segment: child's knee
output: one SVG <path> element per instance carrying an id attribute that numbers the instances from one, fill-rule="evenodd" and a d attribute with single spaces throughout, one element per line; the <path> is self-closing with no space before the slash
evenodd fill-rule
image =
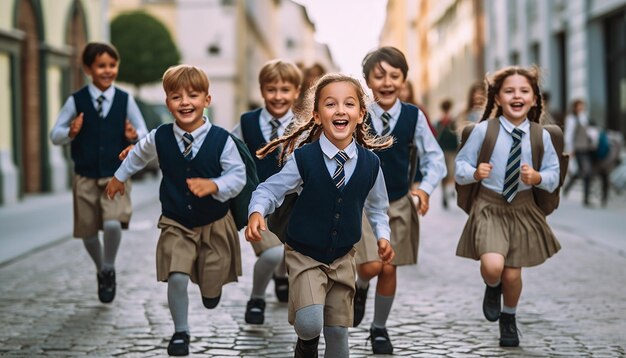
<path id="1" fill-rule="evenodd" d="M 313 305 L 302 308 L 297 311 L 294 324 L 294 328 L 299 338 L 303 340 L 310 340 L 320 335 L 323 328 L 323 305 Z"/>
<path id="2" fill-rule="evenodd" d="M 357 266 L 357 270 L 360 277 L 366 279 L 370 279 L 379 275 L 382 271 L 383 267 L 383 263 L 378 261 L 372 261 L 374 262 L 369 262 L 361 264 Z"/>

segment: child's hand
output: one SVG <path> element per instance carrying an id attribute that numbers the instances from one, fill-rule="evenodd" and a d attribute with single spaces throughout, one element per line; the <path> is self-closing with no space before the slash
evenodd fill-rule
<path id="1" fill-rule="evenodd" d="M 115 194 L 119 192 L 122 196 L 125 194 L 125 187 L 124 183 L 119 181 L 117 178 L 113 177 L 107 184 L 105 191 L 107 195 L 107 197 L 111 200 L 114 198 Z"/>
<path id="2" fill-rule="evenodd" d="M 134 148 L 134 145 L 132 144 L 130 145 L 128 145 L 118 156 L 119 159 L 123 161 L 128 155 L 130 151 Z"/>
<path id="3" fill-rule="evenodd" d="M 266 227 L 265 220 L 259 212 L 255 212 L 250 215 L 249 219 L 248 224 L 245 231 L 245 237 L 247 241 L 261 241 L 262 237 L 260 231 L 265 231 Z"/>
<path id="4" fill-rule="evenodd" d="M 415 189 L 417 190 L 412 190 L 411 193 L 413 196 L 417 196 L 419 200 L 418 199 L 417 208 L 418 214 L 424 216 L 427 212 L 429 209 L 429 196 L 426 192 L 421 189 Z"/>
<path id="5" fill-rule="evenodd" d="M 388 239 L 379 239 L 377 243 L 378 245 L 378 254 L 379 256 L 385 264 L 389 264 L 395 256 L 395 253 Z"/>
<path id="6" fill-rule="evenodd" d="M 521 167 L 521 179 L 523 183 L 534 186 L 540 184 L 542 180 L 541 175 L 530 166 L 527 164 L 522 164 Z"/>
<path id="7" fill-rule="evenodd" d="M 478 181 L 488 178 L 492 169 L 492 165 L 489 163 L 480 163 L 475 172 L 473 176 Z"/>
<path id="8" fill-rule="evenodd" d="M 80 131 L 82 127 L 83 123 L 83 114 L 82 112 L 71 121 L 70 126 L 69 137 L 71 138 L 75 138 L 76 136 Z"/>
<path id="9" fill-rule="evenodd" d="M 218 192 L 218 187 L 212 179 L 202 178 L 188 178 L 187 181 L 188 187 L 191 192 L 198 197 L 202 198 L 203 197 L 214 194 Z"/>
<path id="10" fill-rule="evenodd" d="M 129 142 L 133 142 L 137 140 L 138 135 L 136 130 L 132 125 L 129 120 L 126 120 L 125 125 L 125 129 L 124 131 L 125 137 Z"/>

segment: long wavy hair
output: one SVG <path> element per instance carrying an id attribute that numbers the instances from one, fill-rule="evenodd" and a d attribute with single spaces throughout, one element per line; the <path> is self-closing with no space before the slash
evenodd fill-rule
<path id="1" fill-rule="evenodd" d="M 283 136 L 277 138 L 271 141 L 261 148 L 256 151 L 257 157 L 261 159 L 278 148 L 282 147 L 279 157 L 279 165 L 283 164 L 291 153 L 296 149 L 308 143 L 318 140 L 323 130 L 322 126 L 315 123 L 312 113 L 318 112 L 321 91 L 331 83 L 344 82 L 351 84 L 354 88 L 358 99 L 360 108 L 367 112 L 367 97 L 362 87 L 358 81 L 352 77 L 336 73 L 331 73 L 325 75 L 319 79 L 317 83 L 308 91 L 305 102 L 302 107 L 295 112 L 295 119 L 288 127 Z M 394 141 L 393 137 L 388 135 L 384 136 L 380 136 L 372 135 L 365 120 L 360 124 L 358 124 L 353 135 L 358 144 L 368 149 L 375 150 L 385 149 L 393 145 Z"/>
<path id="2" fill-rule="evenodd" d="M 521 75 L 528 79 L 535 96 L 537 97 L 535 106 L 531 107 L 527 115 L 528 119 L 533 122 L 540 123 L 543 110 L 543 106 L 542 95 L 539 87 L 540 77 L 540 70 L 536 65 L 529 68 L 525 68 L 516 66 L 508 66 L 497 71 L 490 77 L 487 75 L 485 79 L 485 85 L 487 88 L 487 102 L 480 122 L 492 117 L 492 112 L 496 109 L 495 118 L 503 114 L 502 107 L 496 104 L 495 99 L 496 95 L 500 92 L 503 83 L 506 78 L 513 75 Z"/>

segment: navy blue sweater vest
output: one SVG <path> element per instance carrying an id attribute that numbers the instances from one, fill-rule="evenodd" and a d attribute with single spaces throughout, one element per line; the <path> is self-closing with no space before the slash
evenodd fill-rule
<path id="1" fill-rule="evenodd" d="M 260 108 L 243 114 L 240 119 L 240 124 L 243 136 L 243 140 L 246 144 L 255 161 L 257 172 L 260 182 L 264 182 L 268 178 L 281 170 L 278 164 L 278 156 L 281 150 L 277 148 L 274 152 L 270 153 L 262 159 L 257 158 L 255 154 L 257 150 L 267 143 L 261 132 L 259 121 L 262 109 Z"/>
<path id="2" fill-rule="evenodd" d="M 371 189 L 375 184 L 379 168 L 379 160 L 373 153 L 357 145 L 358 155 L 357 165 L 353 174 L 344 189 L 340 191 L 335 186 L 329 174 L 325 164 L 319 142 L 317 141 L 299 149 L 294 152 L 299 172 L 303 181 L 303 189 L 295 205 L 290 218 L 287 231 L 287 243 L 297 251 L 318 261 L 328 264 L 347 253 L 361 239 L 361 226 L 364 203 Z"/>
<path id="3" fill-rule="evenodd" d="M 381 166 L 385 179 L 386 188 L 390 202 L 397 200 L 407 194 L 410 182 L 409 179 L 409 146 L 413 138 L 415 131 L 419 108 L 410 104 L 402 103 L 402 109 L 398 120 L 393 130 L 390 134 L 396 138 L 395 142 L 392 147 L 379 151 L 374 152 L 380 157 Z M 373 127 L 369 122 L 372 133 L 375 134 Z M 371 121 L 371 119 L 368 115 L 366 120 Z"/>
<path id="4" fill-rule="evenodd" d="M 125 123 L 127 116 L 128 93 L 116 88 L 112 106 L 105 119 L 100 119 L 93 103 L 87 87 L 84 87 L 72 95 L 76 106 L 76 113 L 83 113 L 83 124 L 81 130 L 71 143 L 71 155 L 75 165 L 74 171 L 79 175 L 91 178 L 111 177 L 121 164 L 118 154 L 129 144 L 124 135 Z"/>
<path id="5" fill-rule="evenodd" d="M 200 198 L 191 193 L 186 182 L 187 178 L 214 178 L 219 177 L 222 171 L 220 163 L 220 158 L 229 134 L 223 129 L 213 125 L 199 150 L 191 161 L 187 161 L 183 156 L 179 144 L 176 140 L 173 130 L 173 124 L 163 124 L 156 130 L 155 141 L 159 162 L 163 177 L 160 188 L 160 199 L 162 206 L 162 212 L 164 216 L 174 220 L 188 228 L 192 228 L 207 225 L 225 216 L 229 209 L 229 202 L 221 202 L 213 199 L 211 195 Z"/>

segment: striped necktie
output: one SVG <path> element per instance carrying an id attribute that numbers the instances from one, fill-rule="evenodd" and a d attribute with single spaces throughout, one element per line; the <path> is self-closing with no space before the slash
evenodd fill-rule
<path id="1" fill-rule="evenodd" d="M 281 124 L 279 120 L 275 118 L 273 118 L 270 120 L 271 130 L 270 141 L 275 139 L 278 138 L 278 129 L 280 125 Z"/>
<path id="2" fill-rule="evenodd" d="M 347 153 L 340 151 L 333 157 L 337 164 L 335 171 L 332 178 L 335 185 L 341 191 L 345 185 L 345 180 L 344 165 L 348 158 Z"/>
<path id="3" fill-rule="evenodd" d="M 520 174 L 521 152 L 521 140 L 523 133 L 519 128 L 515 128 L 512 133 L 513 142 L 510 150 L 506 168 L 504 185 L 502 193 L 507 202 L 511 202 L 517 194 Z"/>
<path id="4" fill-rule="evenodd" d="M 97 108 L 96 108 L 99 118 L 104 118 L 103 113 L 103 102 L 105 98 L 103 94 L 102 94 L 96 99 L 97 103 Z"/>
<path id="5" fill-rule="evenodd" d="M 189 161 L 192 159 L 192 144 L 194 140 L 193 136 L 189 133 L 184 133 L 183 136 L 183 140 L 185 144 L 185 148 L 183 152 L 183 155 L 186 160 Z"/>
<path id="6" fill-rule="evenodd" d="M 391 116 L 388 112 L 384 112 L 381 117 L 382 122 L 383 124 L 383 128 L 381 134 L 381 135 L 385 135 L 389 134 L 390 130 L 390 121 L 392 117 Z"/>

